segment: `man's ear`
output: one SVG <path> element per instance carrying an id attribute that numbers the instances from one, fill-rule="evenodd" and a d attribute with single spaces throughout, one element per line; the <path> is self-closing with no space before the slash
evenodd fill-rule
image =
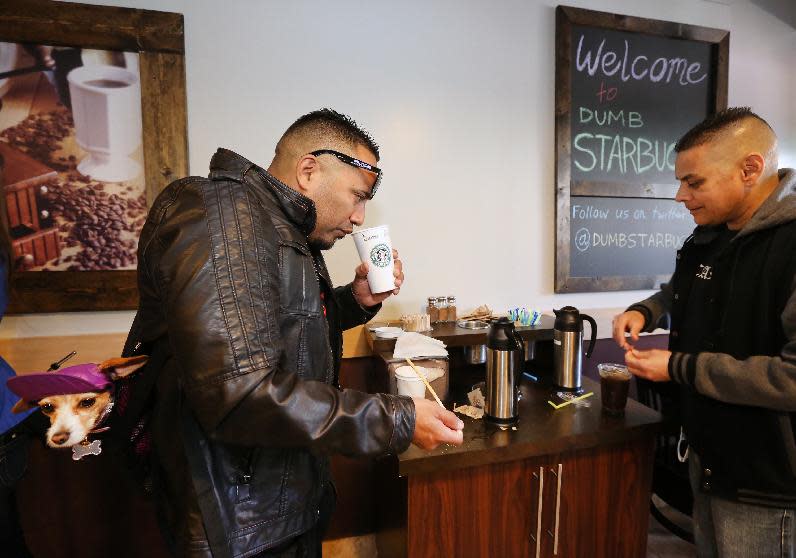
<path id="1" fill-rule="evenodd" d="M 315 156 L 308 154 L 300 158 L 296 164 L 296 181 L 300 192 L 306 196 L 312 193 L 320 182 L 321 169 L 318 161 Z"/>
<path id="2" fill-rule="evenodd" d="M 744 159 L 742 165 L 742 175 L 744 182 L 747 186 L 751 186 L 755 184 L 762 175 L 765 168 L 765 159 L 761 154 L 754 152 L 747 155 Z"/>
<path id="3" fill-rule="evenodd" d="M 16 414 L 25 412 L 38 406 L 34 403 L 31 403 L 23 400 L 19 400 L 12 408 L 12 412 Z"/>
<path id="4" fill-rule="evenodd" d="M 126 377 L 145 365 L 148 361 L 149 356 L 143 355 L 125 358 L 115 358 L 109 359 L 98 365 L 100 369 L 113 380 Z"/>

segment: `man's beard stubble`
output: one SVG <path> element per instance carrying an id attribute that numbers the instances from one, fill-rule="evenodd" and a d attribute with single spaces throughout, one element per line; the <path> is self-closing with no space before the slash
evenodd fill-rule
<path id="1" fill-rule="evenodd" d="M 317 250 L 328 250 L 332 248 L 335 243 L 336 243 L 337 239 L 334 239 L 330 241 L 325 241 L 319 238 L 314 238 L 313 239 L 311 235 L 308 239 L 308 243 L 311 248 Z"/>

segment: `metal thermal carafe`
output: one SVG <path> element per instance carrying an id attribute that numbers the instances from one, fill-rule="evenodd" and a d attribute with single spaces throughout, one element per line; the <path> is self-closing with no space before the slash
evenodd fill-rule
<path id="1" fill-rule="evenodd" d="M 516 423 L 519 417 L 518 409 L 519 383 L 522 372 L 521 368 L 523 351 L 523 343 L 514 327 L 514 323 L 504 316 L 490 326 L 487 342 L 487 351 L 485 393 L 485 418 L 489 421 L 503 425 L 508 425 Z"/>
<path id="2" fill-rule="evenodd" d="M 590 316 L 580 313 L 575 307 L 566 306 L 558 310 L 554 310 L 556 317 L 554 325 L 554 384 L 560 388 L 578 393 L 582 391 L 582 360 L 583 320 L 588 321 L 591 326 L 591 338 L 586 355 L 587 359 L 591 356 L 596 340 L 597 328 L 595 320 Z"/>

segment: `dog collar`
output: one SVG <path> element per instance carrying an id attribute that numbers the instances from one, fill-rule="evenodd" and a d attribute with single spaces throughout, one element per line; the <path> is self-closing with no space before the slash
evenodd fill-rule
<path id="1" fill-rule="evenodd" d="M 106 420 L 110 413 L 114 405 L 114 400 L 112 396 L 110 400 L 100 416 L 95 428 L 91 430 L 81 442 L 72 446 L 72 459 L 77 461 L 88 455 L 100 455 L 102 451 L 100 438 L 89 442 L 89 435 L 96 434 L 109 430 L 109 426 L 101 427 Z"/>
<path id="2" fill-rule="evenodd" d="M 109 426 L 101 427 L 105 422 L 110 414 L 113 408 L 115 401 L 112 395 L 109 402 L 103 411 L 94 429 L 90 430 L 88 434 L 94 434 L 104 432 L 109 430 Z"/>

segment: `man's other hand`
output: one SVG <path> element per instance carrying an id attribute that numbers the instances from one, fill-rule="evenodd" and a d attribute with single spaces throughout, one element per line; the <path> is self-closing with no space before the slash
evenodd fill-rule
<path id="1" fill-rule="evenodd" d="M 627 340 L 626 333 L 630 333 L 630 338 L 634 343 L 638 341 L 639 335 L 645 324 L 645 317 L 641 312 L 634 310 L 630 310 L 618 315 L 613 318 L 613 338 L 621 348 L 627 351 L 632 349 L 632 345 Z"/>
<path id="2" fill-rule="evenodd" d="M 392 252 L 394 263 L 395 290 L 375 294 L 371 292 L 367 279 L 368 267 L 367 261 L 362 263 L 355 269 L 355 277 L 352 283 L 352 289 L 354 297 L 359 304 L 364 307 L 371 307 L 382 302 L 391 295 L 397 295 L 404 280 L 404 276 L 402 268 L 402 263 L 399 258 L 397 250 L 393 249 Z"/>
<path id="3" fill-rule="evenodd" d="M 671 380 L 668 370 L 668 364 L 672 353 L 667 350 L 654 349 L 648 350 L 641 350 L 632 348 L 625 353 L 625 360 L 629 371 L 635 375 L 648 380 L 656 382 L 669 381 Z"/>
<path id="4" fill-rule="evenodd" d="M 422 398 L 413 398 L 416 414 L 415 428 L 412 442 L 421 448 L 427 450 L 431 450 L 443 443 L 458 445 L 463 444 L 463 431 L 464 423 L 452 412 L 442 408 L 438 403 Z"/>

